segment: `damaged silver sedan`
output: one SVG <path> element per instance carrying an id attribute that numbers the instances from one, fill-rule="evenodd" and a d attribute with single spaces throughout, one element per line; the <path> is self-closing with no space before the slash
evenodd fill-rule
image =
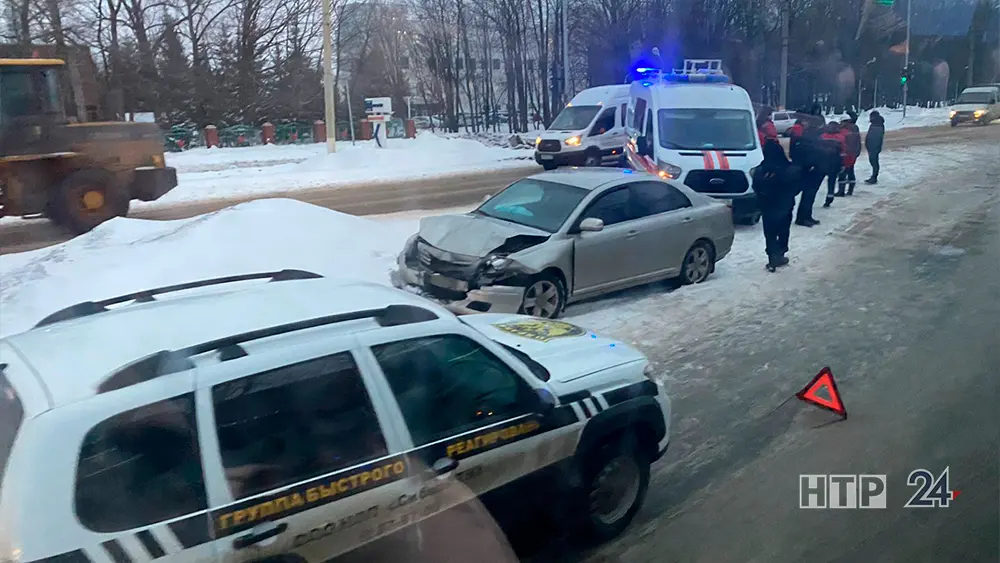
<path id="1" fill-rule="evenodd" d="M 735 235 L 730 210 L 722 203 L 651 175 L 620 169 L 571 169 L 543 173 L 517 181 L 467 214 L 422 218 L 418 233 L 409 239 L 398 259 L 397 285 L 415 287 L 426 294 L 465 312 L 520 313 L 555 319 L 568 303 L 663 279 L 679 278 L 682 283 L 701 283 L 713 272 L 716 262 L 728 255 Z"/>

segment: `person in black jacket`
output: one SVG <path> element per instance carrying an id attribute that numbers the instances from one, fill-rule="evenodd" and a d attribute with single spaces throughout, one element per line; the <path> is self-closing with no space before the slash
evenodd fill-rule
<path id="1" fill-rule="evenodd" d="M 796 188 L 801 181 L 798 177 L 799 167 L 791 164 L 786 157 L 783 148 L 776 140 L 767 139 L 762 146 L 764 161 L 754 170 L 753 187 L 761 212 L 765 242 L 765 248 L 768 258 L 767 269 L 772 272 L 778 267 L 786 265 L 789 261 L 785 255 L 788 251 L 788 246 L 793 209 L 795 204 Z"/>
<path id="2" fill-rule="evenodd" d="M 878 173 L 880 169 L 879 160 L 879 156 L 883 146 L 885 131 L 885 121 L 878 111 L 872 111 L 869 117 L 870 121 L 870 125 L 867 133 L 865 137 L 865 147 L 868 153 L 870 163 L 872 167 L 872 176 L 864 182 L 867 184 L 877 184 Z"/>
<path id="3" fill-rule="evenodd" d="M 797 167 L 797 174 L 801 196 L 795 219 L 795 224 L 807 227 L 817 226 L 820 222 L 813 217 L 813 210 L 815 199 L 826 174 L 826 166 L 819 138 L 825 121 L 819 116 L 819 120 L 804 118 L 799 119 L 790 136 L 790 148 L 789 153 L 792 161 Z"/>

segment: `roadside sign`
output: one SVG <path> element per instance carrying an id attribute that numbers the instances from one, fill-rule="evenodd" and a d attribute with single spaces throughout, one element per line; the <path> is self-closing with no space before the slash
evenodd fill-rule
<path id="1" fill-rule="evenodd" d="M 365 110 L 367 115 L 376 115 L 374 114 L 387 115 L 392 114 L 392 101 L 391 97 L 379 97 L 375 98 L 365 98 Z"/>

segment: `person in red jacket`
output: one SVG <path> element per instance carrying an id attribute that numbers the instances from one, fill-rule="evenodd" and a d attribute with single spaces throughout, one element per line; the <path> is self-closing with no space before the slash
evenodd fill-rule
<path id="1" fill-rule="evenodd" d="M 846 139 L 846 133 L 838 122 L 830 122 L 825 126 L 820 138 L 823 143 L 827 148 L 828 155 L 826 172 L 827 180 L 827 195 L 823 207 L 828 209 L 834 200 L 837 184 L 848 150 Z"/>
<path id="2" fill-rule="evenodd" d="M 861 136 L 859 128 L 856 124 L 854 115 L 852 114 L 850 119 L 844 119 L 841 123 L 841 132 L 844 137 L 845 151 L 842 161 L 843 168 L 840 175 L 838 190 L 835 194 L 837 196 L 852 196 L 856 185 L 855 164 L 861 152 Z"/>
<path id="3" fill-rule="evenodd" d="M 778 134 L 772 119 L 773 109 L 769 107 L 762 107 L 757 117 L 756 122 L 760 144 L 763 149 L 767 140 L 771 140 L 778 141 Z"/>

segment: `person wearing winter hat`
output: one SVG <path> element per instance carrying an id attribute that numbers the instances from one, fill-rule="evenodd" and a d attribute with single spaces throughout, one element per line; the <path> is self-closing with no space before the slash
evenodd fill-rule
<path id="1" fill-rule="evenodd" d="M 827 178 L 827 195 L 823 207 L 828 209 L 834 200 L 837 185 L 848 150 L 846 140 L 846 132 L 838 122 L 832 121 L 826 124 L 820 137 L 826 157 L 822 160 L 825 164 L 825 174 Z"/>
<path id="2" fill-rule="evenodd" d="M 840 197 L 853 195 L 856 184 L 855 166 L 857 159 L 861 152 L 862 144 L 860 131 L 856 123 L 856 114 L 849 112 L 853 119 L 846 119 L 841 122 L 841 131 L 844 138 L 846 151 L 842 156 L 842 164 L 843 168 L 840 175 L 838 189 L 835 195 Z"/>
<path id="3" fill-rule="evenodd" d="M 865 183 L 870 185 L 877 184 L 880 169 L 879 156 L 882 151 L 885 133 L 885 121 L 878 111 L 872 111 L 869 116 L 870 125 L 866 135 L 864 143 L 867 151 L 872 171 L 870 178 L 865 180 Z"/>

